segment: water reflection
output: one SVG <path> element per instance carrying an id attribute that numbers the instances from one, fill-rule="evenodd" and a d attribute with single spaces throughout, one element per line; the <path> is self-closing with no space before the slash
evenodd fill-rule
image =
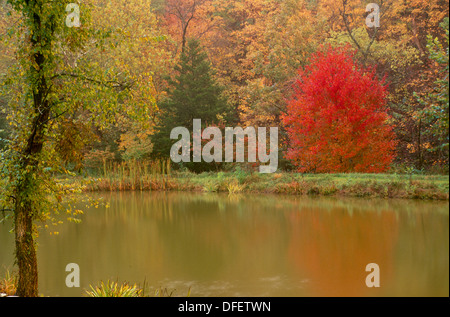
<path id="1" fill-rule="evenodd" d="M 153 287 L 177 288 L 176 294 L 183 296 L 191 286 L 191 296 L 448 296 L 449 221 L 448 214 L 448 202 L 430 202 L 398 200 L 371 200 L 258 195 L 235 196 L 192 193 L 109 193 L 101 195 L 111 204 L 109 209 L 100 208 L 86 211 L 81 225 L 65 224 L 59 228 L 60 235 L 55 237 L 43 232 L 39 239 L 40 292 L 53 296 L 81 296 L 82 290 L 65 288 L 65 264 L 73 262 L 80 264 L 82 289 L 105 279 L 142 283 L 146 282 Z M 0 224 L 0 266 L 12 265 L 13 236 Z M 365 265 L 373 262 L 379 264 L 381 273 L 381 288 L 370 289 L 365 286 Z"/>

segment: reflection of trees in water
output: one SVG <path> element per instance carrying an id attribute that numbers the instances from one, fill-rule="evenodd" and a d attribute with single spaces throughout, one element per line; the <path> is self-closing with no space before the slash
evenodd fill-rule
<path id="1" fill-rule="evenodd" d="M 364 271 L 368 263 L 377 263 L 380 267 L 382 283 L 388 283 L 392 277 L 394 249 L 398 238 L 398 223 L 395 212 L 376 212 L 353 210 L 352 213 L 341 207 L 337 207 L 331 213 L 318 208 L 306 208 L 290 215 L 291 225 L 291 237 L 289 249 L 289 257 L 292 262 L 294 271 L 310 280 L 312 296 L 373 296 L 377 293 L 365 286 L 365 278 L 369 273 Z"/>
<path id="2" fill-rule="evenodd" d="M 364 200 L 360 199 L 330 200 L 320 199 L 316 202 L 308 202 L 300 205 L 299 212 L 289 214 L 291 236 L 289 250 L 289 256 L 295 272 L 301 276 L 309 278 L 313 294 L 319 296 L 374 296 L 381 294 L 424 296 L 438 286 L 439 273 L 446 272 L 448 281 L 448 237 L 448 209 L 448 202 L 430 202 L 407 200 Z M 377 263 L 380 267 L 382 287 L 378 290 L 366 288 L 365 279 L 369 273 L 364 271 L 367 263 Z M 414 289 L 404 289 L 409 283 Z M 447 225 L 439 224 L 439 220 L 446 221 Z M 437 294 L 443 295 L 441 285 Z M 438 241 L 440 236 L 446 241 Z M 417 273 L 423 273 L 420 277 L 416 277 Z M 432 277 L 428 276 L 430 272 L 434 272 Z M 446 288 L 448 294 L 448 282 Z"/>
<path id="3" fill-rule="evenodd" d="M 402 233 L 399 237 L 398 248 L 401 251 L 396 253 L 396 260 L 398 269 L 396 273 L 396 277 L 398 281 L 407 281 L 408 288 L 401 287 L 402 283 L 397 283 L 390 291 L 395 294 L 400 292 L 404 296 L 449 296 L 449 229 L 448 206 L 446 211 L 440 210 L 420 212 L 407 214 L 401 214 L 400 219 Z"/>
<path id="4" fill-rule="evenodd" d="M 317 197 L 239 194 L 231 196 L 225 194 L 207 193 L 122 192 L 101 194 L 111 208 L 86 209 L 82 224 L 65 223 L 58 227 L 59 236 L 50 236 L 47 231 L 40 234 L 41 274 L 42 292 L 48 290 L 49 294 L 60 294 L 65 278 L 64 266 L 75 261 L 82 269 L 82 283 L 93 283 L 110 278 L 142 283 L 145 277 L 155 287 L 161 286 L 159 280 L 197 280 L 196 285 L 208 285 L 214 281 L 226 281 L 241 291 L 246 286 L 250 297 L 263 286 L 268 293 L 278 295 L 274 285 L 267 282 L 256 283 L 261 279 L 273 278 L 280 281 L 279 295 L 304 294 L 308 296 L 321 295 L 371 295 L 378 291 L 365 288 L 365 265 L 371 262 L 379 263 L 381 271 L 381 292 L 388 295 L 421 296 L 448 294 L 448 257 L 449 243 L 448 202 Z M 0 250 L 0 274 L 5 265 L 12 269 L 13 257 L 14 235 L 9 233 L 10 224 L 2 223 L 0 227 L 0 242 L 11 242 Z M 310 281 L 289 293 L 288 281 L 295 283 L 306 279 Z M 198 294 L 193 287 L 193 295 Z"/>
<path id="5" fill-rule="evenodd" d="M 236 272 L 246 277 L 258 276 L 268 268 L 275 267 L 274 252 L 278 258 L 284 251 L 279 250 L 280 240 L 285 236 L 279 222 L 273 218 L 273 207 L 251 204 L 236 196 L 202 194 L 204 193 L 190 194 L 168 194 L 156 193 L 151 201 L 152 217 L 157 223 L 158 232 L 164 247 L 164 253 L 170 261 L 169 266 L 176 270 L 181 274 L 192 275 L 199 279 L 218 278 L 225 276 L 236 279 Z"/>
<path id="6" fill-rule="evenodd" d="M 102 229 L 132 232 L 134 244 L 116 247 L 131 248 L 134 253 L 147 252 L 147 258 L 141 262 L 161 274 L 174 274 L 180 277 L 202 280 L 240 277 L 249 280 L 283 273 L 296 275 L 301 280 L 308 278 L 315 296 L 336 296 L 345 295 L 356 296 L 373 295 L 376 290 L 370 290 L 365 285 L 365 266 L 372 261 L 380 265 L 382 286 L 397 277 L 394 254 L 398 251 L 399 232 L 405 230 L 405 223 L 409 226 L 421 225 L 420 218 L 425 214 L 448 213 L 448 203 L 426 202 L 406 200 L 397 200 L 338 198 L 262 195 L 232 195 L 211 193 L 123 192 L 104 195 L 111 207 L 105 214 L 118 214 L 110 221 L 119 222 L 116 230 L 102 223 Z M 415 241 L 413 235 L 409 241 Z"/>
<path id="7" fill-rule="evenodd" d="M 244 207 L 253 206 L 292 207 L 318 207 L 322 209 L 333 209 L 339 207 L 344 208 L 350 212 L 355 208 L 359 210 L 382 211 L 386 210 L 397 211 L 417 211 L 420 207 L 420 211 L 428 211 L 448 213 L 448 202 L 440 201 L 428 201 L 405 199 L 374 199 L 341 197 L 318 197 L 287 195 L 255 194 L 242 193 L 233 195 L 212 193 L 192 192 L 154 192 L 117 192 L 97 194 L 91 194 L 104 197 L 106 201 L 110 202 L 111 206 L 116 205 L 121 210 L 125 207 L 138 207 L 143 210 L 147 207 L 160 207 L 165 211 L 164 205 L 182 205 L 185 203 L 211 203 L 219 206 L 234 203 Z"/>

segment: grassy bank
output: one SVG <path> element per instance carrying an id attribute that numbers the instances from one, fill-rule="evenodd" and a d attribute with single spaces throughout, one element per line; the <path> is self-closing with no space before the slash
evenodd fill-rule
<path id="1" fill-rule="evenodd" d="M 442 200 L 449 200 L 449 177 L 436 175 L 362 174 L 309 174 L 287 173 L 262 174 L 238 169 L 233 172 L 215 172 L 196 174 L 189 172 L 175 172 L 170 170 L 170 164 L 162 162 L 160 165 L 149 168 L 142 166 L 118 166 L 104 171 L 103 175 L 97 176 L 78 177 L 78 181 L 83 182 L 85 191 L 128 191 L 132 190 L 151 191 L 182 191 L 238 193 L 310 195 L 361 197 L 394 198 Z"/>

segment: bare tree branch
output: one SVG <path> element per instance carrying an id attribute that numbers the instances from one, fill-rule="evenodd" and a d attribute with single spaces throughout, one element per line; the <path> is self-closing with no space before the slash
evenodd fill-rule
<path id="1" fill-rule="evenodd" d="M 365 65 L 367 60 L 370 55 L 370 50 L 376 39 L 378 32 L 379 27 L 375 27 L 374 33 L 371 34 L 369 43 L 365 49 L 363 49 L 361 44 L 357 40 L 354 36 L 352 31 L 350 25 L 348 18 L 347 10 L 348 0 L 342 0 L 342 11 L 340 7 L 339 11 L 344 23 L 344 25 L 350 38 L 357 48 L 360 53 L 362 54 L 363 58 L 363 65 Z M 381 16 L 383 16 L 385 12 L 381 10 L 384 6 L 384 1 L 380 0 L 379 8 L 381 12 L 383 12 Z M 385 9 L 387 10 L 392 4 L 392 3 Z"/>

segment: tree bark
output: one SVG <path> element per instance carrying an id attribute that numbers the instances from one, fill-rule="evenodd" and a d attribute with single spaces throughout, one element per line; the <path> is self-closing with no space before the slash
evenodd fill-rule
<path id="1" fill-rule="evenodd" d="M 15 208 L 14 212 L 15 228 L 15 249 L 16 260 L 19 270 L 19 277 L 17 289 L 17 295 L 21 297 L 38 297 L 38 274 L 36 250 L 36 245 L 34 240 L 35 230 L 34 223 L 38 212 L 35 208 L 32 195 L 35 190 L 35 174 L 38 170 L 40 157 L 46 137 L 46 132 L 51 111 L 51 105 L 47 98 L 49 91 L 47 80 L 44 73 L 45 65 L 47 61 L 42 49 L 48 48 L 49 44 L 47 40 L 41 37 L 39 32 L 42 28 L 41 17 L 42 11 L 36 9 L 43 9 L 36 4 L 25 1 L 30 10 L 29 18 L 32 23 L 31 33 L 37 35 L 29 37 L 32 47 L 30 57 L 34 65 L 30 68 L 31 80 L 30 84 L 33 98 L 33 108 L 32 121 L 28 138 L 25 146 L 22 151 L 19 172 L 21 177 L 16 187 L 15 194 Z"/>
<path id="2" fill-rule="evenodd" d="M 50 108 L 45 99 L 42 88 L 46 87 L 44 79 L 40 88 L 34 95 L 36 116 L 33 122 L 33 127 L 25 149 L 23 155 L 23 159 L 20 169 L 20 174 L 23 176 L 17 187 L 15 195 L 15 239 L 16 259 L 19 270 L 19 279 L 17 289 L 17 295 L 21 297 L 34 297 L 38 296 L 38 273 L 37 266 L 36 247 L 34 239 L 34 222 L 37 211 L 34 210 L 33 203 L 28 196 L 33 190 L 33 175 L 37 170 L 39 162 L 38 158 L 41 153 L 44 144 L 45 136 L 44 130 L 47 124 L 50 113 Z M 41 105 L 41 107 L 36 107 L 36 104 Z"/>
<path id="3" fill-rule="evenodd" d="M 15 219 L 15 229 L 16 259 L 19 269 L 19 279 L 17 289 L 17 295 L 21 297 L 34 297 L 38 296 L 38 278 L 37 261 L 35 244 L 33 236 L 33 218 L 30 212 L 29 206 L 19 206 L 16 202 Z"/>
<path id="4" fill-rule="evenodd" d="M 43 148 L 45 137 L 45 130 L 50 114 L 50 108 L 48 104 L 44 99 L 45 80 L 42 79 L 40 89 L 34 94 L 35 110 L 35 117 L 27 145 L 22 154 L 23 160 L 20 169 L 20 174 L 23 176 L 18 184 L 15 196 L 15 229 L 16 259 L 19 270 L 19 278 L 17 290 L 17 295 L 21 297 L 34 297 L 38 295 L 38 275 L 37 266 L 36 247 L 34 239 L 34 228 L 33 221 L 35 220 L 37 211 L 33 207 L 33 203 L 28 195 L 33 192 L 34 182 L 33 175 L 38 170 L 39 158 Z"/>

